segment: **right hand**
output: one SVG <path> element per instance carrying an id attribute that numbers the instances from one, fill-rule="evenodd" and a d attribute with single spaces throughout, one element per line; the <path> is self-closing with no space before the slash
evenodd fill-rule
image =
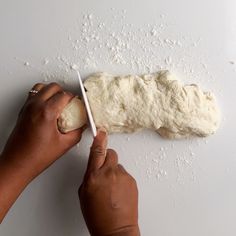
<path id="1" fill-rule="evenodd" d="M 127 173 L 123 166 L 118 164 L 118 158 L 115 151 L 107 148 L 107 133 L 100 130 L 94 140 L 92 145 L 87 168 L 82 185 L 80 186 L 79 195 L 82 212 L 91 235 L 95 236 L 128 235 L 136 236 L 140 235 L 138 224 L 138 192 L 136 183 L 133 177 Z"/>

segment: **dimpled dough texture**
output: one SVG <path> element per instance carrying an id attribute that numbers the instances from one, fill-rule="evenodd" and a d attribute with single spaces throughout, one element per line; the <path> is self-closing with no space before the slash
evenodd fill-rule
<path id="1" fill-rule="evenodd" d="M 161 72 L 139 76 L 131 76 L 117 77 L 104 73 L 98 73 L 91 76 L 84 83 L 94 119 L 97 127 L 105 127 L 109 133 L 122 132 L 133 132 L 144 128 L 156 130 L 162 137 L 171 138 L 178 138 L 192 136 L 207 136 L 216 132 L 220 122 L 220 113 L 214 97 L 210 92 L 204 92 L 196 85 L 187 85 L 185 86 L 167 71 L 159 71 Z"/>

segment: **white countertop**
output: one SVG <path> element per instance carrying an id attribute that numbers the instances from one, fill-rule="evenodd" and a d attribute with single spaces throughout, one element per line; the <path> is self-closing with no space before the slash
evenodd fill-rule
<path id="1" fill-rule="evenodd" d="M 35 1 L 31 0 L 13 1 L 0 1 L 0 76 L 1 80 L 0 95 L 0 108 L 1 148 L 5 142 L 27 93 L 34 83 L 41 81 L 56 81 L 74 92 L 79 88 L 75 80 L 76 76 L 70 68 L 73 63 L 79 65 L 83 77 L 90 73 L 104 71 L 116 74 L 153 72 L 160 69 L 169 69 L 185 83 L 198 83 L 203 89 L 214 91 L 222 111 L 222 123 L 218 133 L 208 138 L 173 141 L 161 139 L 156 133 L 147 131 L 129 135 L 110 135 L 109 146 L 119 153 L 120 161 L 137 180 L 139 191 L 139 219 L 142 235 L 153 236 L 210 236 L 236 235 L 236 161 L 235 148 L 236 136 L 235 131 L 236 125 L 235 96 L 236 80 L 236 18 L 235 14 L 236 4 L 234 0 L 217 1 L 209 0 L 181 0 L 177 1 L 165 0 L 121 0 L 117 1 L 109 0 L 92 1 L 70 0 L 65 1 L 47 0 Z M 0 227 L 0 236 L 63 236 L 88 235 L 81 213 L 77 193 L 86 166 L 89 149 L 92 139 L 91 135 L 87 130 L 80 144 L 57 162 L 30 184 L 14 205 Z"/>

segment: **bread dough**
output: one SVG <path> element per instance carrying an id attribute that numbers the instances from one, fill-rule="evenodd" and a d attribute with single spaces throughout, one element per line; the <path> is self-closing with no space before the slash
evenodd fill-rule
<path id="1" fill-rule="evenodd" d="M 187 85 L 185 86 L 167 71 L 161 71 L 156 73 L 139 76 L 134 76 L 130 75 L 121 77 L 112 75 L 105 73 L 98 73 L 91 76 L 84 83 L 94 119 L 97 127 L 104 127 L 109 133 L 122 132 L 133 132 L 144 128 L 156 130 L 162 136 L 168 138 L 178 138 L 192 136 L 206 136 L 215 133 L 220 124 L 220 113 L 213 94 L 209 92 L 204 92 L 196 85 Z M 73 128 L 78 128 L 79 124 L 79 117 L 77 112 L 77 118 L 73 117 L 73 109 L 77 109 L 77 105 L 81 106 L 81 103 L 73 103 L 70 107 L 70 115 L 65 115 L 67 112 L 63 112 L 67 122 L 70 126 L 69 131 Z M 67 126 L 64 131 L 68 130 Z"/>
<path id="2" fill-rule="evenodd" d="M 59 129 L 62 133 L 66 133 L 73 130 L 77 129 L 83 126 L 87 123 L 87 116 L 86 111 L 84 105 L 82 101 L 76 97 L 75 96 L 67 105 L 64 109 L 60 116 L 58 120 L 58 125 Z"/>
<path id="3" fill-rule="evenodd" d="M 161 71 L 156 73 L 139 76 L 134 76 L 130 75 L 121 77 L 119 76 L 115 77 L 106 73 L 98 73 L 91 76 L 84 83 L 94 119 L 97 127 L 105 127 L 110 133 L 121 132 L 133 132 L 144 128 L 156 130 L 162 136 L 168 138 L 178 138 L 192 136 L 206 136 L 215 133 L 220 124 L 220 113 L 213 94 L 209 92 L 204 92 L 196 85 L 187 85 L 185 86 L 167 71 Z"/>

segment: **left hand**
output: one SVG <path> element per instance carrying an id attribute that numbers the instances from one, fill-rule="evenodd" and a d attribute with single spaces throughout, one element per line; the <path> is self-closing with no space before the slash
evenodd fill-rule
<path id="1" fill-rule="evenodd" d="M 40 84 L 36 84 L 32 89 L 39 91 L 37 94 L 30 93 L 28 98 L 20 113 L 15 127 L 2 153 L 3 161 L 9 166 L 13 166 L 17 169 L 22 171 L 22 173 L 32 179 L 38 175 L 60 157 L 73 146 L 80 141 L 82 133 L 84 128 L 73 131 L 63 135 L 58 129 L 57 124 L 57 120 L 65 106 L 66 106 L 73 97 L 73 95 L 64 91 L 57 83 L 52 83 L 48 85 Z"/>

